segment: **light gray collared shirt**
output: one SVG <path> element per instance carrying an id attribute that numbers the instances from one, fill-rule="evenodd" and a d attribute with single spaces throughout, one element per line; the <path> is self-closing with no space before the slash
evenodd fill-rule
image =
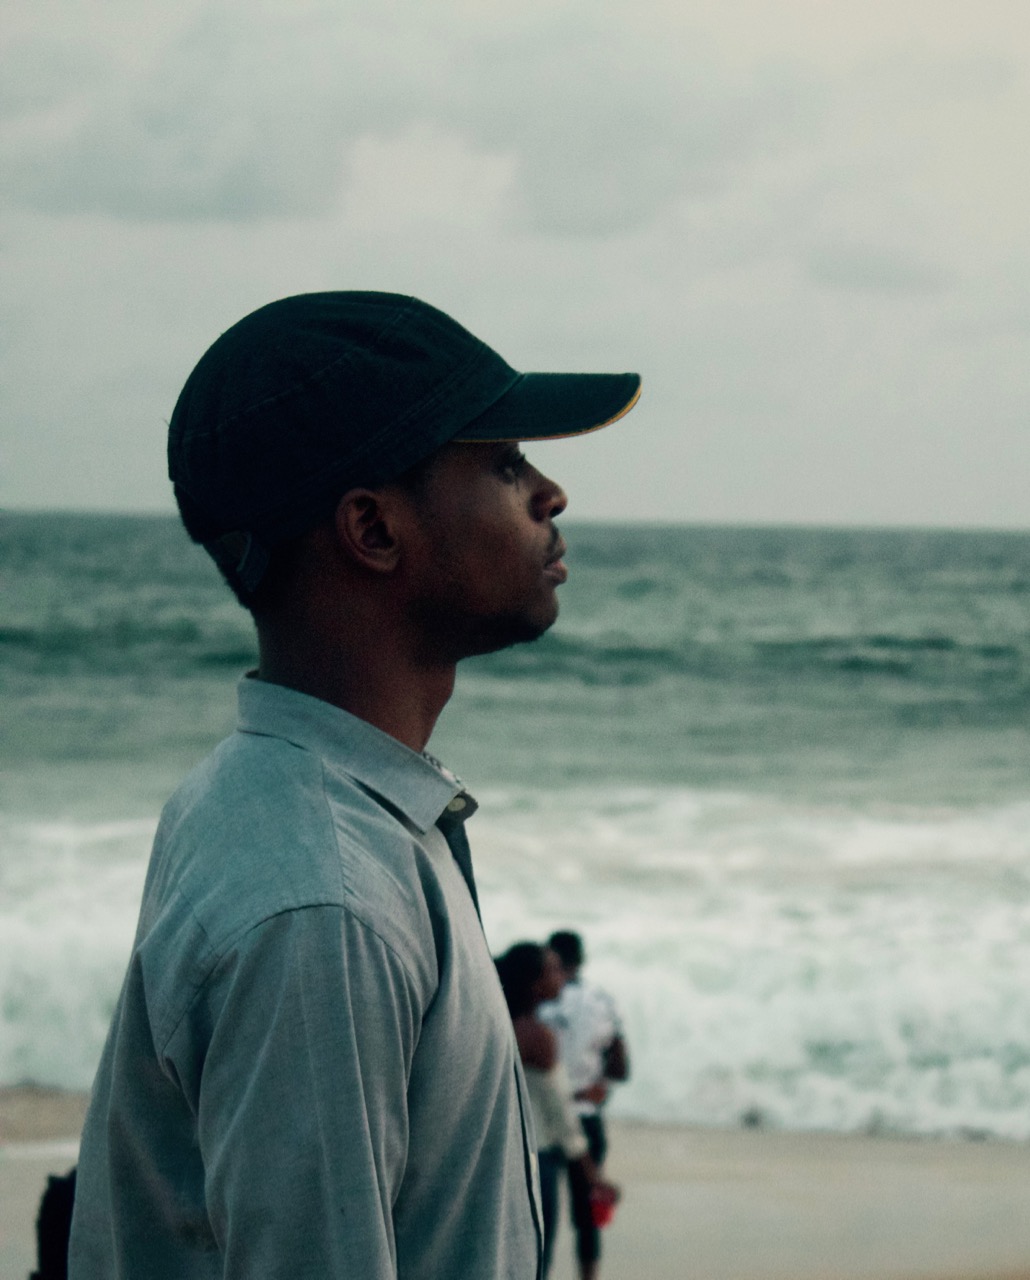
<path id="1" fill-rule="evenodd" d="M 239 729 L 188 777 L 164 809 L 151 858 L 132 956 L 97 1076 L 82 1141 L 70 1257 L 71 1280 L 271 1279 L 534 1280 L 539 1270 L 540 1231 L 528 1110 L 511 1025 L 478 917 L 462 820 L 476 807 L 456 779 L 387 735 L 330 705 L 282 687 L 247 679 L 241 681 Z"/>

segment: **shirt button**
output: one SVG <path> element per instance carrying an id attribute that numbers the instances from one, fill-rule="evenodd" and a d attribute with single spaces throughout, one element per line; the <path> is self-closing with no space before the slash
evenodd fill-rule
<path id="1" fill-rule="evenodd" d="M 466 808 L 467 804 L 466 800 L 462 796 L 457 796 L 450 801 L 446 807 L 448 812 L 455 813 L 460 813 Z"/>

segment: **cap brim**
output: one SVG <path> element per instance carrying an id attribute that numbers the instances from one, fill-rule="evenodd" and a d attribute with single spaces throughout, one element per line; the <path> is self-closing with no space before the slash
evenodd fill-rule
<path id="1" fill-rule="evenodd" d="M 605 374 L 573 373 L 525 373 L 519 375 L 510 388 L 484 412 L 460 430 L 453 438 L 455 443 L 471 442 L 561 439 L 597 430 L 616 421 L 631 410 L 640 396 L 641 378 L 635 373 Z"/>

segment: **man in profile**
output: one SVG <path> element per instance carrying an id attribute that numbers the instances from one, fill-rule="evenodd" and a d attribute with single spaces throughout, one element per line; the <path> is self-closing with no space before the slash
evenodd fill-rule
<path id="1" fill-rule="evenodd" d="M 459 780 L 423 751 L 464 657 L 539 637 L 556 619 L 565 545 L 555 527 L 566 494 L 525 459 L 517 442 L 578 434 L 618 418 L 635 403 L 640 383 L 635 374 L 520 374 L 446 315 L 414 299 L 379 293 L 325 293 L 284 299 L 247 316 L 214 343 L 188 378 L 169 424 L 169 469 L 186 530 L 209 551 L 257 626 L 259 668 L 240 682 L 238 729 L 187 778 L 165 808 L 155 840 L 131 959 L 99 1069 L 81 1148 L 70 1257 L 71 1280 L 222 1278 L 498 1280 L 539 1274 L 540 1228 L 526 1102 L 509 1020 L 480 924 L 465 824 L 476 805 Z"/>

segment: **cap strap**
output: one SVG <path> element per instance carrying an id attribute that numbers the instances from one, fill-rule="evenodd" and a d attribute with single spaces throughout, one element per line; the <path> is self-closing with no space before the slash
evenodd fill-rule
<path id="1" fill-rule="evenodd" d="M 240 531 L 233 531 L 203 544 L 218 566 L 229 579 L 239 585 L 246 594 L 253 594 L 267 569 L 270 559 L 268 550 L 250 534 Z"/>

